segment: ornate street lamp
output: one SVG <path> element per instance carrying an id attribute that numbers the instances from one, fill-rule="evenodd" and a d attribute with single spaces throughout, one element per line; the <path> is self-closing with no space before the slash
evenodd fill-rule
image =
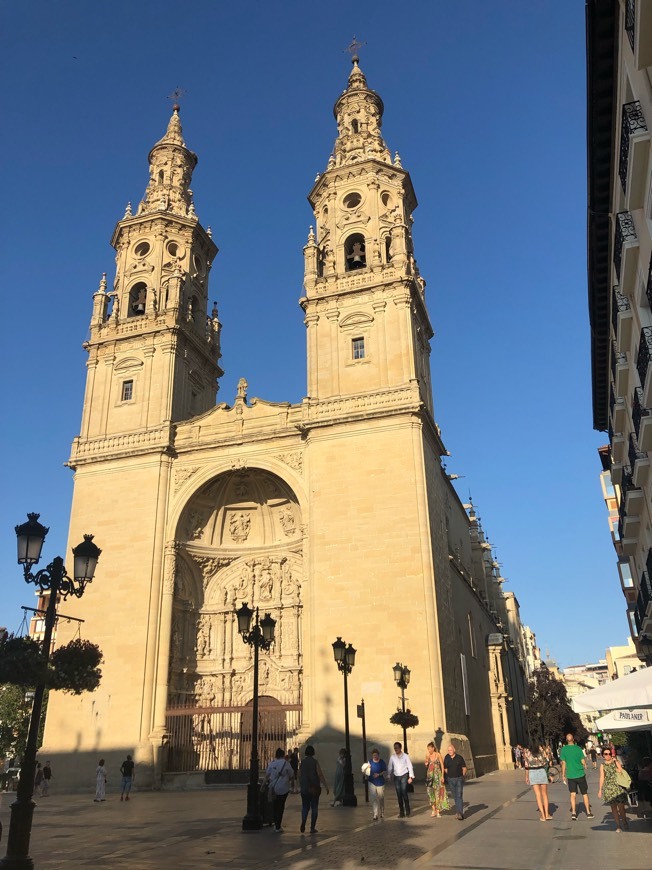
<path id="1" fill-rule="evenodd" d="M 259 794 L 258 717 L 259 649 L 269 650 L 274 641 L 276 620 L 267 612 L 260 620 L 258 607 L 254 612 L 246 602 L 236 611 L 238 629 L 244 643 L 254 647 L 254 676 L 253 699 L 252 741 L 250 764 L 250 774 L 247 792 L 247 810 L 242 822 L 242 831 L 261 830 L 263 822 L 259 809 Z M 250 626 L 255 615 L 254 627 Z"/>
<path id="2" fill-rule="evenodd" d="M 71 595 L 81 598 L 88 583 L 92 581 L 101 550 L 94 544 L 92 535 L 84 535 L 84 541 L 72 550 L 74 559 L 72 577 L 67 574 L 62 557 L 55 557 L 47 567 L 32 574 L 31 567 L 39 562 L 44 541 L 49 529 L 38 522 L 40 514 L 28 513 L 28 521 L 16 527 L 17 543 L 17 560 L 23 567 L 25 581 L 37 585 L 42 593 L 49 591 L 49 597 L 44 623 L 44 633 L 41 653 L 44 666 L 49 662 L 53 629 L 56 621 L 56 609 L 59 596 L 64 599 Z M 6 856 L 0 863 L 1 870 L 33 870 L 34 864 L 29 855 L 29 848 L 33 815 L 35 804 L 32 800 L 36 765 L 37 743 L 45 684 L 41 682 L 35 689 L 28 734 L 17 792 L 16 800 L 12 804 Z"/>
<path id="3" fill-rule="evenodd" d="M 531 745 L 532 741 L 530 725 L 530 722 L 528 714 L 529 708 L 528 704 L 522 703 L 522 708 L 527 728 L 528 738 L 528 744 Z"/>
<path id="4" fill-rule="evenodd" d="M 350 643 L 348 645 L 340 637 L 332 644 L 334 657 L 338 668 L 344 677 L 345 738 L 346 754 L 344 776 L 344 789 L 343 806 L 357 806 L 357 798 L 354 792 L 354 781 L 352 767 L 350 741 L 348 699 L 348 686 L 347 679 L 355 664 L 356 649 Z"/>
<path id="5" fill-rule="evenodd" d="M 406 711 L 405 698 L 405 690 L 409 684 L 411 671 L 407 666 L 397 663 L 393 668 L 394 679 L 397 685 L 401 690 L 401 701 L 403 715 Z M 402 728 L 403 732 L 403 751 L 408 755 L 407 734 L 405 721 Z"/>

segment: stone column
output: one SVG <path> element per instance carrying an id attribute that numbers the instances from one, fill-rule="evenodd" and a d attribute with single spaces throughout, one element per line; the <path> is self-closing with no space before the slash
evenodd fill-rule
<path id="1" fill-rule="evenodd" d="M 162 773 L 162 757 L 163 749 L 168 737 L 166 726 L 166 713 L 168 697 L 169 664 L 177 554 L 179 545 L 176 541 L 168 541 L 165 546 L 163 585 L 160 612 L 158 642 L 159 650 L 155 680 L 153 727 L 149 737 L 153 749 L 154 761 L 154 786 L 160 788 Z"/>
<path id="2" fill-rule="evenodd" d="M 505 715 L 507 694 L 502 665 L 502 656 L 504 641 L 502 634 L 496 633 L 489 635 L 487 640 L 489 663 L 489 677 L 492 718 L 498 766 L 502 770 L 508 770 L 512 768 L 511 748 L 509 744 L 509 730 Z"/>

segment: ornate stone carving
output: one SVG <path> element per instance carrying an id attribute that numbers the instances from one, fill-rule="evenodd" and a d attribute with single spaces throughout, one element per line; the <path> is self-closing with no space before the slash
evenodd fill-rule
<path id="1" fill-rule="evenodd" d="M 278 454 L 277 458 L 296 471 L 301 474 L 303 470 L 303 456 L 301 452 L 296 451 L 296 452 Z"/>
<path id="2" fill-rule="evenodd" d="M 191 540 L 197 540 L 202 537 L 206 521 L 206 519 L 200 510 L 195 509 L 190 511 L 187 523 L 187 537 Z"/>
<path id="3" fill-rule="evenodd" d="M 296 532 L 296 523 L 293 511 L 290 507 L 287 506 L 282 508 L 278 515 L 280 523 L 286 536 L 289 537 L 293 536 Z"/>
<path id="4" fill-rule="evenodd" d="M 248 513 L 244 511 L 239 511 L 231 514 L 229 521 L 229 532 L 233 541 L 238 543 L 242 543 L 246 541 L 249 535 L 251 524 L 251 519 Z"/>
<path id="5" fill-rule="evenodd" d="M 193 475 L 199 470 L 199 466 L 192 466 L 188 467 L 175 469 L 175 492 Z"/>

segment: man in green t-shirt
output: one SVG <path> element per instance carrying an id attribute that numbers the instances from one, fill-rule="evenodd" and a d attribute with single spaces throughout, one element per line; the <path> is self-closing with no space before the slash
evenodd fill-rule
<path id="1" fill-rule="evenodd" d="M 567 782 L 570 795 L 571 813 L 572 820 L 577 820 L 576 807 L 576 796 L 578 789 L 581 792 L 588 819 L 593 818 L 589 801 L 586 774 L 586 759 L 583 749 L 575 744 L 574 737 L 570 732 L 566 737 L 566 745 L 561 749 L 560 754 L 563 781 Z"/>

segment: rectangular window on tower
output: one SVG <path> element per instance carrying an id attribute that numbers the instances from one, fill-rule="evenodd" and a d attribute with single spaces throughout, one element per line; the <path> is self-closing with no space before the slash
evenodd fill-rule
<path id="1" fill-rule="evenodd" d="M 122 382 L 121 401 L 125 402 L 133 400 L 133 387 L 134 383 L 133 380 L 126 380 Z"/>
<path id="2" fill-rule="evenodd" d="M 365 341 L 363 337 L 352 338 L 352 356 L 354 360 L 359 360 L 365 358 Z"/>

